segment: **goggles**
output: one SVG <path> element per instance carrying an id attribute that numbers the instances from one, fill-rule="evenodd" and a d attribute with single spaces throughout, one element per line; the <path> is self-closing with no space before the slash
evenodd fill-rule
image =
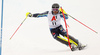
<path id="1" fill-rule="evenodd" d="M 60 9 L 58 8 L 52 8 L 52 11 L 58 11 Z"/>

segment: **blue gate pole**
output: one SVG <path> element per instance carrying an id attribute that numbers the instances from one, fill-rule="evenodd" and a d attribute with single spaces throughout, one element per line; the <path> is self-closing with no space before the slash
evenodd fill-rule
<path id="1" fill-rule="evenodd" d="M 3 2 L 5 1 L 2 0 L 2 4 L 1 11 L 1 31 L 0 42 L 0 55 L 2 55 L 2 36 L 3 24 Z"/>

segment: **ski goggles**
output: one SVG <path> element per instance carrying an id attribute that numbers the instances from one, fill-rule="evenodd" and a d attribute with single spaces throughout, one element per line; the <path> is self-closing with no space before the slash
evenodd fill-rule
<path id="1" fill-rule="evenodd" d="M 58 11 L 60 9 L 56 8 L 52 8 L 52 11 Z"/>
<path id="2" fill-rule="evenodd" d="M 53 6 L 52 8 L 59 8 L 57 5 L 57 7 Z"/>

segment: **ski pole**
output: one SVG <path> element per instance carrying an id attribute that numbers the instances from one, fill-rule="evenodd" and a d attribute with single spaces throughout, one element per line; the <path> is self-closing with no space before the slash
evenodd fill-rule
<path id="1" fill-rule="evenodd" d="M 86 27 L 94 32 L 98 34 L 98 32 L 89 27 L 83 23 L 73 17 L 65 12 L 64 9 L 62 9 L 65 14 L 66 14 L 78 22 Z M 61 7 L 59 10 L 61 11 Z"/>
<path id="2" fill-rule="evenodd" d="M 12 37 L 13 37 L 20 27 L 24 22 L 27 18 L 27 14 L 28 14 L 27 12 L 26 17 L 19 26 L 10 38 L 10 41 Z"/>
<path id="3" fill-rule="evenodd" d="M 68 14 L 68 16 L 69 16 L 78 22 L 86 27 L 94 32 L 98 34 L 98 32 L 97 32 L 83 23 L 73 17 L 72 16 Z"/>
<path id="4" fill-rule="evenodd" d="M 68 42 L 70 48 L 71 50 L 71 44 L 70 46 L 69 38 L 67 26 L 66 20 L 64 15 L 62 7 L 61 8 L 61 9 L 63 16 L 65 24 L 67 34 Z"/>

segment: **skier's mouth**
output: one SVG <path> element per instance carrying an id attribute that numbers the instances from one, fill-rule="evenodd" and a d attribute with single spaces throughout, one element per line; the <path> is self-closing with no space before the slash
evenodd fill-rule
<path id="1" fill-rule="evenodd" d="M 53 14 L 57 14 L 59 12 L 57 11 L 53 11 Z"/>

